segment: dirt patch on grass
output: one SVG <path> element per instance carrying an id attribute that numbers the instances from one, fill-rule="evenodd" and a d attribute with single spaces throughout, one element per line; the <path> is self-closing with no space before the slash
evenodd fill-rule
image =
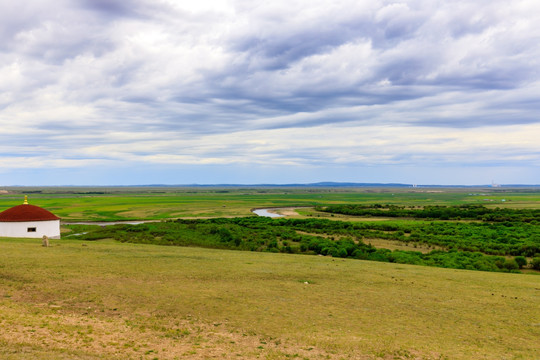
<path id="1" fill-rule="evenodd" d="M 362 241 L 367 244 L 371 245 L 377 248 L 380 248 L 392 250 L 417 251 L 423 253 L 428 253 L 434 250 L 444 250 L 443 248 L 431 245 L 422 244 L 414 243 L 409 243 L 393 240 L 380 239 L 376 238 L 372 238 L 370 239 L 363 239 Z M 312 233 L 301 231 L 295 231 L 299 234 L 305 235 L 318 236 L 334 240 L 340 240 L 346 238 L 351 238 L 351 236 L 335 234 L 330 235 L 328 234 Z M 355 243 L 359 243 L 359 240 L 355 238 Z"/>
<path id="2" fill-rule="evenodd" d="M 294 207 L 290 207 L 291 208 L 289 208 L 269 209 L 268 212 L 272 213 L 276 213 L 285 216 L 299 216 L 299 215 Z"/>
<path id="3" fill-rule="evenodd" d="M 434 250 L 445 250 L 440 247 L 427 245 L 423 244 L 413 243 L 407 243 L 394 240 L 389 240 L 383 239 L 373 238 L 371 239 L 364 239 L 363 241 L 367 244 L 369 244 L 377 248 L 382 248 L 392 250 L 417 251 L 425 254 L 430 252 Z"/>
<path id="4" fill-rule="evenodd" d="M 352 238 L 351 236 L 347 235 L 334 234 L 316 233 L 305 232 L 305 231 L 296 230 L 297 235 L 298 234 L 303 235 L 317 236 L 334 240 L 340 240 L 344 238 Z M 358 239 L 353 240 L 357 243 L 358 243 Z"/>
<path id="5" fill-rule="evenodd" d="M 23 359 L 28 348 L 38 349 L 42 353 L 49 353 L 53 354 L 66 353 L 67 358 L 147 359 L 176 359 L 180 358 L 199 359 L 243 359 L 260 358 L 279 359 L 284 358 L 335 359 L 334 355 L 318 350 L 313 347 L 298 347 L 283 340 L 229 329 L 227 324 L 219 323 L 208 324 L 192 318 L 164 322 L 149 315 L 131 316 L 120 314 L 113 316 L 104 316 L 96 313 L 90 309 L 84 314 L 75 314 L 58 307 L 51 307 L 46 304 L 38 305 L 38 309 L 26 308 L 4 302 L 0 307 L 1 312 L 0 321 L 0 342 L 8 345 L 0 348 L 0 355 Z"/>

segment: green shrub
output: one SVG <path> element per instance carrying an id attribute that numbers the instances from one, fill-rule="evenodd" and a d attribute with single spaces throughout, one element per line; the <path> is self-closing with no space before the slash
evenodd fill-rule
<path id="1" fill-rule="evenodd" d="M 389 262 L 389 259 L 386 254 L 389 252 L 380 251 L 376 251 L 376 252 L 371 253 L 368 257 L 369 260 L 376 261 L 385 262 Z"/>
<path id="2" fill-rule="evenodd" d="M 347 255 L 347 250 L 344 248 L 336 248 L 332 250 L 332 255 L 333 257 L 346 258 L 348 254 Z"/>
<path id="3" fill-rule="evenodd" d="M 516 256 L 514 259 L 515 261 L 518 265 L 520 269 L 521 269 L 527 265 L 527 261 L 525 257 L 523 256 Z"/>
<path id="4" fill-rule="evenodd" d="M 536 270 L 540 270 L 540 257 L 536 257 L 534 258 L 533 258 L 531 262 L 532 268 Z"/>
<path id="5" fill-rule="evenodd" d="M 518 270 L 519 268 L 519 266 L 517 262 L 513 259 L 509 259 L 504 262 L 504 267 L 505 269 L 510 271 L 514 270 Z"/>
<path id="6" fill-rule="evenodd" d="M 355 250 L 352 255 L 353 258 L 358 259 L 367 260 L 368 258 L 368 254 L 358 249 L 359 250 Z"/>

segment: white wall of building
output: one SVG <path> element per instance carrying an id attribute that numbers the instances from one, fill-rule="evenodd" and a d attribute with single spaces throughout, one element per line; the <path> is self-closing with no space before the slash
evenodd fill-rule
<path id="1" fill-rule="evenodd" d="M 15 222 L 0 222 L 0 236 L 5 237 L 13 237 L 36 238 L 41 238 L 45 235 L 50 238 L 56 239 L 60 239 L 60 220 L 50 220 L 48 221 Z M 31 231 L 34 229 L 35 227 L 35 231 Z"/>

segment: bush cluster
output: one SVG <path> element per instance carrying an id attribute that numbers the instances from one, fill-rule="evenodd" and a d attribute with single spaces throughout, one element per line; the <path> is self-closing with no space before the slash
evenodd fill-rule
<path id="1" fill-rule="evenodd" d="M 540 218 L 540 209 L 522 209 L 500 208 L 487 208 L 481 205 L 472 204 L 453 206 L 426 206 L 422 208 L 410 208 L 405 206 L 376 204 L 366 205 L 345 204 L 343 205 L 332 205 L 324 207 L 320 206 L 316 208 L 318 211 L 355 216 L 397 217 L 402 218 L 428 219 L 449 220 L 459 220 L 463 219 L 484 221 L 491 222 L 504 222 L 511 221 L 528 222 L 533 222 L 538 225 Z"/>
<path id="2" fill-rule="evenodd" d="M 464 269 L 491 271 L 505 271 L 514 272 L 527 265 L 526 256 L 530 254 L 540 254 L 540 237 L 531 237 L 531 228 L 500 224 L 442 223 L 420 223 L 416 224 L 392 222 L 376 222 L 357 223 L 319 219 L 273 219 L 261 217 L 248 217 L 244 218 L 230 218 L 181 220 L 133 225 L 117 225 L 100 228 L 78 236 L 88 240 L 111 238 L 124 242 L 185 246 L 194 246 L 225 249 L 328 255 L 339 258 L 348 258 Z M 378 249 L 366 243 L 373 238 L 393 239 L 405 242 L 417 242 L 442 246 L 448 250 L 435 250 L 425 254 L 413 251 Z M 516 237 L 524 241 L 508 241 L 511 232 Z M 514 259 L 507 260 L 503 255 L 515 255 Z M 540 258 L 536 264 L 533 259 L 532 266 L 540 267 Z M 482 253 L 491 251 L 492 255 Z"/>

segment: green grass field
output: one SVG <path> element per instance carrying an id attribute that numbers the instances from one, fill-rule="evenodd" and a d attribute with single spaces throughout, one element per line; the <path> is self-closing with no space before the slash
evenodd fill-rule
<path id="1" fill-rule="evenodd" d="M 540 352 L 540 276 L 531 275 L 475 272 L 312 256 L 244 252 L 115 243 L 111 241 L 85 242 L 69 240 L 53 240 L 50 248 L 41 248 L 39 240 L 0 238 L 0 359 L 211 359 L 286 359 L 537 359 Z"/>
<path id="2" fill-rule="evenodd" d="M 536 274 L 515 274 L 457 270 L 326 257 L 119 243 L 111 241 L 52 240 L 49 248 L 42 248 L 40 240 L 0 238 L 0 358 L 7 359 L 318 359 L 540 359 L 540 276 Z M 31 203 L 48 209 L 67 221 L 159 220 L 171 218 L 251 216 L 251 208 L 311 206 L 344 203 L 367 204 L 380 203 L 412 206 L 478 204 L 491 207 L 540 208 L 540 191 L 532 189 L 445 189 L 427 190 L 397 189 L 127 188 L 70 188 L 10 188 L 0 195 L 0 211 L 21 203 L 27 192 Z M 298 217 L 323 217 L 339 220 L 384 221 L 379 218 L 366 219 L 317 212 L 310 208 L 297 209 Z M 403 247 L 398 243 L 376 243 L 382 247 Z"/>
<path id="3" fill-rule="evenodd" d="M 517 208 L 540 207 L 540 190 L 536 189 L 424 189 L 324 188 L 226 188 L 222 189 L 210 188 L 180 188 L 156 187 L 132 188 L 128 187 L 108 188 L 42 188 L 7 188 L 9 193 L 0 195 L 0 211 L 22 203 L 25 194 L 29 194 L 29 203 L 48 209 L 66 221 L 102 221 L 152 219 L 157 220 L 184 217 L 217 217 L 250 216 L 252 208 L 327 205 L 341 203 L 369 204 L 378 203 L 410 206 L 480 204 L 490 207 L 513 207 Z"/>

